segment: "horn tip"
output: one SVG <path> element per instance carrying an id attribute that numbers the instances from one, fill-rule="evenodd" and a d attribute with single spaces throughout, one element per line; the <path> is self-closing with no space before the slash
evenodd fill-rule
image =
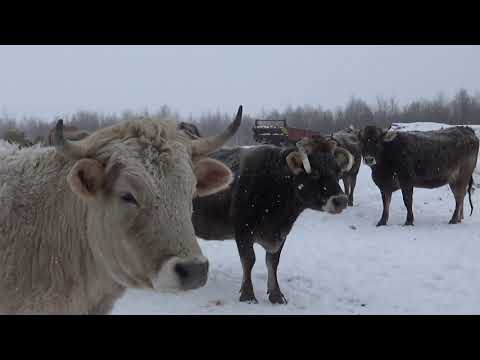
<path id="1" fill-rule="evenodd" d="M 236 131 L 239 127 L 241 123 L 242 119 L 243 109 L 243 105 L 240 105 L 238 109 L 237 113 L 233 122 L 231 125 L 232 127 L 232 131 Z"/>
<path id="2" fill-rule="evenodd" d="M 240 105 L 237 112 L 237 116 L 236 116 L 237 118 L 242 116 L 243 110 L 243 105 Z"/>
<path id="3" fill-rule="evenodd" d="M 59 119 L 57 122 L 54 135 L 53 140 L 55 146 L 62 146 L 64 141 L 63 134 L 63 119 Z"/>

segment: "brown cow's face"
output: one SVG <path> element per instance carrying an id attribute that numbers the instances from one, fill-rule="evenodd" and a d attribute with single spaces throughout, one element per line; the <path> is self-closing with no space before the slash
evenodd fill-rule
<path id="1" fill-rule="evenodd" d="M 395 132 L 390 132 L 386 129 L 379 128 L 375 126 L 367 126 L 360 132 L 359 137 L 362 144 L 362 154 L 365 164 L 369 166 L 373 166 L 377 164 L 377 160 L 382 153 L 385 143 L 391 141 L 395 138 L 396 134 Z"/>
<path id="2" fill-rule="evenodd" d="M 136 287 L 175 290 L 183 290 L 201 287 L 207 282 L 208 262 L 198 245 L 191 220 L 193 196 L 216 192 L 230 182 L 232 175 L 229 169 L 214 160 L 206 159 L 193 163 L 186 145 L 176 141 L 166 141 L 161 147 L 143 143 L 135 138 L 112 142 L 98 150 L 95 159 L 83 159 L 76 162 L 67 179 L 73 191 L 88 203 L 87 224 L 88 238 L 95 257 L 117 282 L 127 287 Z"/>
<path id="3" fill-rule="evenodd" d="M 311 173 L 307 174 L 304 170 L 294 177 L 295 191 L 299 200 L 307 207 L 316 210 L 325 211 L 336 214 L 341 212 L 347 207 L 347 199 L 342 190 L 339 184 L 339 179 L 341 172 L 341 168 L 332 154 L 321 153 L 309 155 L 309 159 L 311 166 Z"/>
<path id="4" fill-rule="evenodd" d="M 345 149 L 338 147 L 336 143 L 332 141 L 328 141 L 322 138 L 311 140 L 305 144 L 305 149 L 308 153 L 309 170 L 305 169 L 305 165 L 300 152 L 292 152 L 287 157 L 287 163 L 294 175 L 295 191 L 297 198 L 301 201 L 304 206 L 315 210 L 326 211 L 337 214 L 343 211 L 347 205 L 347 198 L 340 187 L 338 182 L 342 173 L 350 170 L 353 163 L 353 156 Z"/>

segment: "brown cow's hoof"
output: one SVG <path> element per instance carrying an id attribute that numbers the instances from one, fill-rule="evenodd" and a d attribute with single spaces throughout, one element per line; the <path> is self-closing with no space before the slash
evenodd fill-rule
<path id="1" fill-rule="evenodd" d="M 240 302 L 244 302 L 257 304 L 258 302 L 253 293 L 242 293 L 239 300 Z"/>
<path id="2" fill-rule="evenodd" d="M 382 220 L 380 220 L 377 224 L 376 226 L 378 227 L 381 226 L 385 226 L 386 225 L 386 221 Z"/>
<path id="3" fill-rule="evenodd" d="M 449 221 L 449 224 L 457 224 L 461 222 L 452 219 L 452 220 Z"/>
<path id="4" fill-rule="evenodd" d="M 404 225 L 405 226 L 414 226 L 414 223 L 411 221 L 406 221 Z"/>
<path id="5" fill-rule="evenodd" d="M 279 291 L 277 292 L 273 292 L 269 294 L 269 301 L 273 304 L 286 304 L 288 303 L 287 300 L 283 294 Z"/>

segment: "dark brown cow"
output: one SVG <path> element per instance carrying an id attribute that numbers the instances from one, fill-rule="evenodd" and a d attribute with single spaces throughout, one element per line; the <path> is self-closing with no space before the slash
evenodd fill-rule
<path id="1" fill-rule="evenodd" d="M 413 188 L 436 188 L 449 184 L 455 198 L 456 206 L 449 224 L 459 223 L 463 218 L 463 212 L 464 198 L 468 189 L 469 197 L 473 181 L 472 174 L 476 165 L 479 147 L 479 141 L 472 129 L 468 127 L 458 126 L 435 131 L 424 131 L 398 132 L 390 131 L 373 126 L 368 126 L 358 132 L 362 143 L 362 153 L 365 163 L 372 168 L 372 179 L 380 190 L 383 202 L 383 211 L 382 216 L 377 226 L 386 225 L 389 215 L 389 207 L 392 193 L 401 188 L 404 203 L 407 209 L 407 216 L 405 225 L 413 225 L 414 220 L 412 205 Z M 473 206 L 470 198 L 470 204 L 473 212 Z"/>
<path id="2" fill-rule="evenodd" d="M 343 211 L 347 206 L 347 199 L 338 183 L 339 177 L 342 171 L 348 171 L 353 161 L 349 152 L 323 137 L 318 137 L 294 146 L 284 148 L 268 145 L 220 149 L 209 156 L 220 161 L 231 169 L 236 177 L 227 189 L 216 194 L 193 201 L 193 222 L 196 235 L 205 240 L 235 239 L 243 268 L 243 278 L 240 301 L 256 302 L 251 277 L 251 272 L 255 262 L 254 243 L 260 244 L 266 251 L 266 262 L 268 270 L 268 291 L 270 303 L 285 303 L 286 300 L 280 289 L 277 279 L 277 270 L 283 245 L 297 218 L 306 208 L 337 214 Z"/>
<path id="3" fill-rule="evenodd" d="M 357 177 L 361 164 L 362 155 L 361 154 L 361 143 L 356 130 L 350 127 L 336 132 L 329 137 L 337 143 L 337 145 L 348 150 L 353 156 L 353 163 L 349 171 L 345 172 L 341 176 L 344 186 L 345 193 L 348 197 L 348 206 L 353 206 L 353 196 L 356 183 Z"/>

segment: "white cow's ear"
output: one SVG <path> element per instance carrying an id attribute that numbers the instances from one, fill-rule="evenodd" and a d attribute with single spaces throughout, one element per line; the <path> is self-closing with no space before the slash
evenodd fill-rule
<path id="1" fill-rule="evenodd" d="M 105 177 L 105 168 L 99 161 L 92 159 L 82 159 L 77 161 L 67 176 L 67 181 L 72 191 L 80 197 L 86 200 L 94 198 L 103 186 Z"/>
<path id="2" fill-rule="evenodd" d="M 210 195 L 225 189 L 230 185 L 233 180 L 233 174 L 229 168 L 219 161 L 209 158 L 203 158 L 195 163 L 194 168 L 194 172 L 197 179 L 197 194 L 199 197 Z"/>

